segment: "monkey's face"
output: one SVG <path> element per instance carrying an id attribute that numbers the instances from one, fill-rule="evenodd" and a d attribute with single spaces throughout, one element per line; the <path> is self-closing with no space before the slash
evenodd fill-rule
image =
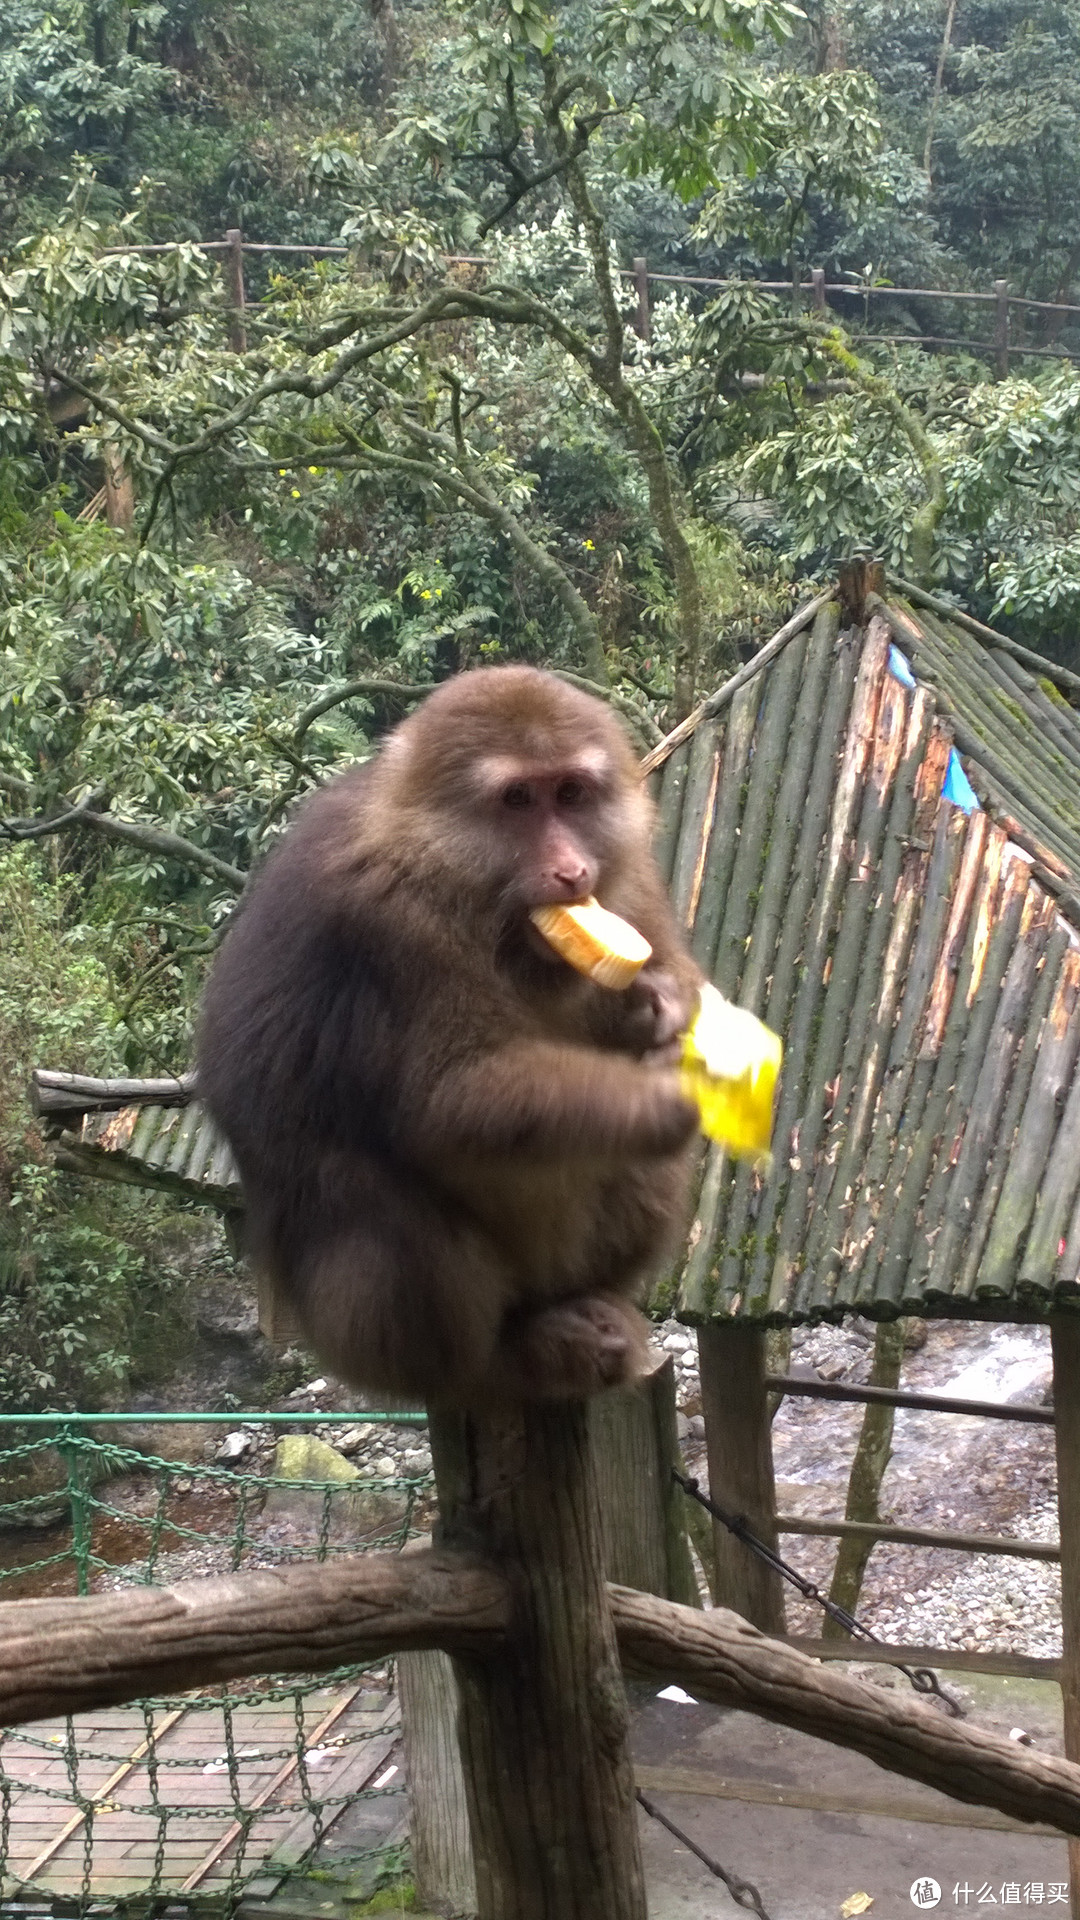
<path id="1" fill-rule="evenodd" d="M 383 749 L 381 778 L 392 781 L 392 805 L 409 823 L 408 838 L 446 900 L 470 903 L 505 926 L 526 923 L 531 908 L 580 901 L 615 884 L 626 862 L 639 861 L 648 841 L 649 805 L 621 729 L 600 703 L 531 668 L 512 667 L 474 672 L 446 685 L 396 731 Z"/>
<path id="2" fill-rule="evenodd" d="M 525 915 L 534 907 L 581 901 L 595 892 L 612 855 L 614 799 L 601 755 L 595 753 L 554 769 L 498 756 L 477 763 L 474 788 L 475 826 L 507 906 Z"/>

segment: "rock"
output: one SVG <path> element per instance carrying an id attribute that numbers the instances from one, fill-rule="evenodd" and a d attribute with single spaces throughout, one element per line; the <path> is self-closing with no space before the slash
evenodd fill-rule
<path id="1" fill-rule="evenodd" d="M 401 1518 L 404 1504 L 398 1491 L 371 1488 L 364 1480 L 355 1466 L 334 1448 L 310 1434 L 287 1434 L 278 1441 L 272 1469 L 275 1481 L 330 1483 L 328 1539 L 339 1543 L 385 1527 Z M 327 1496 L 323 1485 L 273 1486 L 267 1496 L 263 1512 L 265 1521 L 287 1525 L 317 1540 L 323 1529 Z"/>
<path id="2" fill-rule="evenodd" d="M 402 1458 L 402 1466 L 407 1476 L 412 1477 L 417 1477 L 429 1474 L 433 1471 L 432 1457 L 429 1450 L 425 1448 L 404 1451 Z"/>
<path id="3" fill-rule="evenodd" d="M 691 1422 L 683 1413 L 677 1413 L 676 1422 L 677 1436 L 680 1442 L 684 1442 L 690 1437 L 691 1429 Z"/>
<path id="4" fill-rule="evenodd" d="M 195 1326 L 202 1338 L 214 1344 L 245 1347 L 257 1342 L 260 1336 L 257 1305 L 253 1298 L 226 1294 L 219 1298 L 204 1296 L 200 1302 Z"/>
<path id="5" fill-rule="evenodd" d="M 698 1413 L 689 1417 L 688 1424 L 689 1437 L 696 1441 L 704 1442 L 706 1438 L 705 1418 Z"/>
<path id="6" fill-rule="evenodd" d="M 373 1460 L 372 1471 L 377 1478 L 395 1478 L 398 1473 L 397 1463 L 391 1455 L 383 1455 Z"/>
<path id="7" fill-rule="evenodd" d="M 215 1451 L 214 1458 L 220 1462 L 228 1462 L 242 1458 L 250 1449 L 252 1442 L 252 1436 L 240 1429 L 227 1434 Z"/>
<path id="8" fill-rule="evenodd" d="M 346 1428 L 338 1433 L 335 1443 L 338 1452 L 348 1456 L 358 1453 L 373 1436 L 375 1429 L 369 1424 Z"/>

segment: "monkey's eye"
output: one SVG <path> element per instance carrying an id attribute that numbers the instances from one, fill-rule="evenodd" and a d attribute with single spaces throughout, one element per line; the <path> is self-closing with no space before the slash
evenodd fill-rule
<path id="1" fill-rule="evenodd" d="M 502 795 L 503 804 L 508 807 L 519 809 L 529 807 L 531 800 L 530 790 L 526 782 L 515 782 L 505 788 Z"/>
<path id="2" fill-rule="evenodd" d="M 588 792 L 583 782 L 576 779 L 567 779 L 559 783 L 556 792 L 556 802 L 560 807 L 569 808 L 575 808 L 581 806 L 588 797 Z"/>

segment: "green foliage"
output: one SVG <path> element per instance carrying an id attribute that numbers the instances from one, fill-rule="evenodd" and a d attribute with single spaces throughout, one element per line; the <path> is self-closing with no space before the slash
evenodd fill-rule
<path id="1" fill-rule="evenodd" d="M 54 858 L 27 847 L 0 849 L 0 1408 L 8 1412 L 47 1406 L 101 1403 L 115 1397 L 127 1378 L 134 1346 L 147 1343 L 149 1326 L 168 1311 L 177 1280 L 160 1259 L 150 1259 L 150 1241 L 162 1210 L 128 1194 L 72 1178 L 58 1181 L 49 1168 L 49 1156 L 25 1102 L 31 1068 L 60 1061 L 70 1070 L 97 1073 L 124 1071 L 123 1042 L 110 1007 L 111 934 L 82 918 L 79 879 L 59 871 Z"/>

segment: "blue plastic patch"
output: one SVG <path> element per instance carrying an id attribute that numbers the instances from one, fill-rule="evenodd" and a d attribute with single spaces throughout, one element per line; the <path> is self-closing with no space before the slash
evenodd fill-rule
<path id="1" fill-rule="evenodd" d="M 908 689 L 914 690 L 916 686 L 916 681 L 913 675 L 908 661 L 894 644 L 890 644 L 888 660 L 889 669 L 895 678 Z"/>
<path id="2" fill-rule="evenodd" d="M 981 810 L 980 803 L 971 785 L 954 747 L 950 752 L 942 792 L 945 799 L 960 807 L 968 814 Z"/>

